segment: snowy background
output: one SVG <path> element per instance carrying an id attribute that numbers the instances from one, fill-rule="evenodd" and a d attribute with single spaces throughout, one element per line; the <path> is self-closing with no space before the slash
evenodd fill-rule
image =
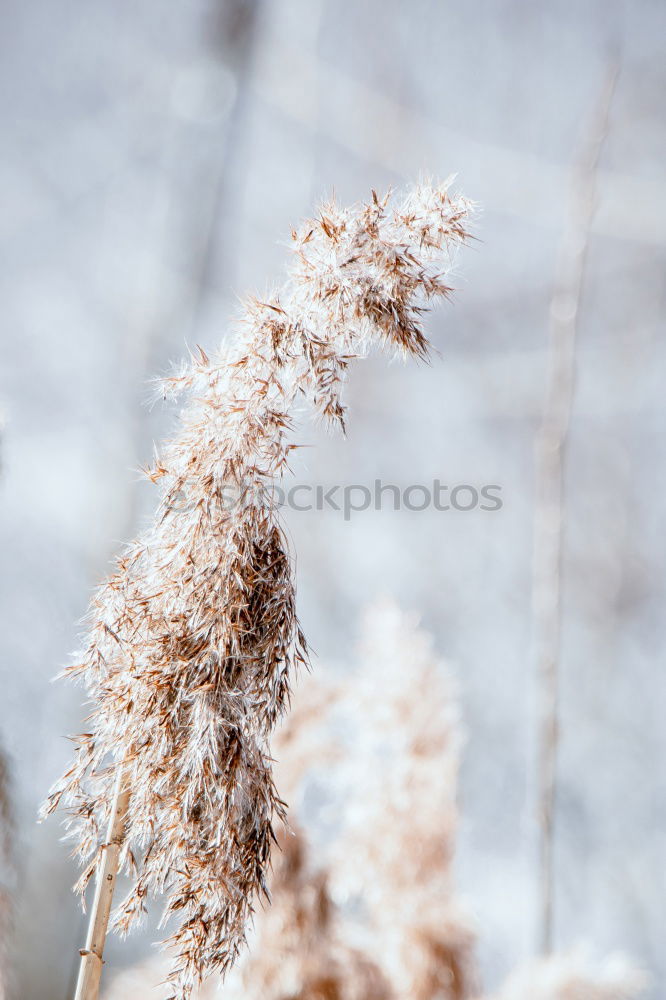
<path id="1" fill-rule="evenodd" d="M 666 7 L 659 1 L 402 0 L 191 0 L 187 3 L 4 0 L 0 41 L 2 370 L 0 374 L 2 523 L 0 743 L 9 760 L 16 829 L 13 865 L 0 875 L 15 895 L 12 998 L 66 1000 L 83 940 L 83 919 L 69 888 L 76 877 L 55 821 L 36 826 L 38 803 L 71 754 L 64 734 L 78 732 L 84 712 L 79 689 L 49 681 L 69 657 L 91 588 L 151 510 L 152 492 L 135 471 L 173 422 L 172 410 L 146 407 L 147 381 L 197 342 L 209 350 L 225 335 L 240 294 L 280 281 L 288 229 L 333 190 L 343 204 L 419 176 L 458 174 L 458 187 L 484 207 L 476 228 L 480 241 L 460 255 L 455 301 L 427 321 L 441 355 L 427 368 L 370 360 L 355 368 L 349 387 L 349 436 L 345 442 L 310 426 L 300 476 L 319 483 L 501 483 L 504 506 L 500 512 L 362 512 L 347 521 L 333 511 L 286 516 L 298 556 L 299 601 L 304 628 L 323 665 L 350 660 L 362 606 L 384 592 L 419 613 L 460 680 L 467 739 L 461 783 L 462 826 L 457 865 L 458 885 L 477 917 L 482 967 L 489 988 L 536 946 L 537 872 L 535 807 L 536 703 L 532 607 L 535 441 L 545 397 L 550 309 L 562 243 L 572 210 L 572 175 L 612 65 L 620 67 L 596 180 L 599 200 L 591 227 L 577 335 L 576 384 L 565 470 L 561 732 L 555 850 L 555 942 L 558 948 L 589 940 L 600 953 L 621 948 L 652 972 L 654 1000 L 666 975 L 663 943 L 665 742 L 664 497 L 666 493 L 663 312 L 666 251 L 666 119 L 664 115 Z M 146 953 L 147 940 L 111 941 L 106 958 L 117 968 Z"/>

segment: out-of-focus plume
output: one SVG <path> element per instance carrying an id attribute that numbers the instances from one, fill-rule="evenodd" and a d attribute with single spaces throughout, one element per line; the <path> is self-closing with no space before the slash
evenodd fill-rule
<path id="1" fill-rule="evenodd" d="M 358 665 L 348 682 L 323 687 L 318 675 L 303 682 L 303 701 L 280 731 L 276 744 L 280 787 L 284 794 L 297 794 L 297 786 L 305 787 L 309 777 L 319 784 L 319 797 L 329 795 L 329 822 L 335 828 L 329 846 L 321 848 L 328 860 L 333 895 L 348 907 L 351 932 L 381 964 L 398 998 L 456 1000 L 469 995 L 474 981 L 471 927 L 456 897 L 451 868 L 457 829 L 456 789 L 461 739 L 456 690 L 446 668 L 434 655 L 431 637 L 418 628 L 416 617 L 404 613 L 388 601 L 372 606 L 365 618 Z M 322 701 L 327 700 L 326 719 L 320 711 Z"/>
<path id="2" fill-rule="evenodd" d="M 641 994 L 646 983 L 645 976 L 639 972 L 622 955 L 612 955 L 599 962 L 594 962 L 583 949 L 536 960 L 513 973 L 499 992 L 489 1000 L 633 1000 Z"/>
<path id="3" fill-rule="evenodd" d="M 149 894 L 166 894 L 165 920 L 171 929 L 173 995 L 185 999 L 206 973 L 228 971 L 244 943 L 247 922 L 258 896 L 265 891 L 273 821 L 285 813 L 273 782 L 268 742 L 274 724 L 286 707 L 293 667 L 306 659 L 305 641 L 297 624 L 292 565 L 269 487 L 290 466 L 292 410 L 304 397 L 324 419 L 344 427 L 343 384 L 349 362 L 377 344 L 406 355 L 426 357 L 429 345 L 420 325 L 424 304 L 450 294 L 444 279 L 452 251 L 466 239 L 470 203 L 450 196 L 445 185 L 417 187 L 397 206 L 374 194 L 370 203 L 343 210 L 330 203 L 295 233 L 289 278 L 279 295 L 247 303 L 242 335 L 212 360 L 201 349 L 190 365 L 163 381 L 163 393 L 188 397 L 179 432 L 147 474 L 161 486 L 161 500 L 154 524 L 119 558 L 116 571 L 94 596 L 87 644 L 68 672 L 84 680 L 92 705 L 88 731 L 77 738 L 77 757 L 50 795 L 45 811 L 52 812 L 62 800 L 70 809 L 70 830 L 78 855 L 89 862 L 79 885 L 83 890 L 96 869 L 112 887 L 120 844 L 120 861 L 132 878 L 132 888 L 116 914 L 115 925 L 125 932 L 142 917 Z M 107 921 L 95 902 L 90 926 L 103 942 Z M 82 958 L 101 972 L 101 946 L 88 944 Z M 113 815 L 114 844 L 104 844 L 104 829 Z"/>
<path id="4" fill-rule="evenodd" d="M 303 836 L 299 833 L 280 837 L 282 849 L 271 886 L 273 902 L 261 915 L 256 938 L 249 956 L 222 992 L 223 1000 L 361 1000 L 390 1000 L 394 995 L 378 965 L 366 954 L 351 945 L 343 936 L 340 916 L 331 897 L 326 873 L 312 868 Z"/>
<path id="5" fill-rule="evenodd" d="M 467 1000 L 478 993 L 473 957 L 474 935 L 457 899 L 451 870 L 457 826 L 456 790 L 461 739 L 456 688 L 445 666 L 436 658 L 430 637 L 417 626 L 417 619 L 384 601 L 366 612 L 357 665 L 346 675 L 321 671 L 303 678 L 295 694 L 293 708 L 274 738 L 279 786 L 296 804 L 295 813 L 311 831 L 282 832 L 271 881 L 272 905 L 258 908 L 250 950 L 231 972 L 218 994 L 221 1000 Z M 526 965 L 511 975 L 499 992 L 483 1000 L 637 1000 L 645 981 L 621 956 L 594 963 L 582 949 Z M 153 988 L 166 975 L 167 963 L 162 958 L 117 977 L 104 1000 L 141 1000 L 162 995 Z M 197 1000 L 211 1000 L 213 993 L 204 987 Z"/>

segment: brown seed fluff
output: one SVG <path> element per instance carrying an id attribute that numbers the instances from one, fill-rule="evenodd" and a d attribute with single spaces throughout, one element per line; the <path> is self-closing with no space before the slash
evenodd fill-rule
<path id="1" fill-rule="evenodd" d="M 163 894 L 176 960 L 171 975 L 174 997 L 185 998 L 207 972 L 226 972 L 238 955 L 257 894 L 265 893 L 273 822 L 285 812 L 273 782 L 268 741 L 275 722 L 287 705 L 290 674 L 308 657 L 297 619 L 292 565 L 269 484 L 289 469 L 293 406 L 303 395 L 322 417 L 345 428 L 341 391 L 349 361 L 365 354 L 374 343 L 423 359 L 429 348 L 420 323 L 425 304 L 451 292 L 444 279 L 456 247 L 468 239 L 469 201 L 449 195 L 448 184 L 415 187 L 400 203 L 392 204 L 387 196 L 344 210 L 330 203 L 292 235 L 292 262 L 283 290 L 266 300 L 247 302 L 240 335 L 211 360 L 201 349 L 188 365 L 162 382 L 164 394 L 187 396 L 178 433 L 147 473 L 162 489 L 155 521 L 117 560 L 117 569 L 93 596 L 86 646 L 67 672 L 83 680 L 93 706 L 88 732 L 77 737 L 75 760 L 52 791 L 43 811 L 50 814 L 62 801 L 69 809 L 68 823 L 78 856 L 89 863 L 78 885 L 83 890 L 95 869 L 118 767 L 124 769 L 132 794 L 121 863 L 132 878 L 131 890 L 114 915 L 115 926 L 123 933 L 141 918 L 148 894 Z"/>

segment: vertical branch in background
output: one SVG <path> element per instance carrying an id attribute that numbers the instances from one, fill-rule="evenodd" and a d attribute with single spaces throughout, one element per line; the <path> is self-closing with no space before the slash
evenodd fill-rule
<path id="1" fill-rule="evenodd" d="M 536 497 L 533 580 L 533 606 L 539 704 L 538 777 L 540 900 L 539 935 L 541 952 L 551 952 L 553 935 L 553 856 L 558 738 L 559 667 L 561 632 L 561 574 L 563 539 L 564 464 L 574 388 L 577 322 L 586 264 L 590 225 L 596 209 L 596 184 L 598 161 L 608 129 L 609 112 L 618 72 L 616 63 L 607 75 L 594 117 L 573 173 L 569 215 L 560 252 L 557 279 L 550 309 L 548 373 L 548 385 L 543 417 L 536 444 Z"/>
<path id="2" fill-rule="evenodd" d="M 194 340 L 198 333 L 206 296 L 213 274 L 224 274 L 228 282 L 232 260 L 220 256 L 218 243 L 219 231 L 233 158 L 238 155 L 246 111 L 255 35 L 258 29 L 260 6 L 258 0 L 224 0 L 215 4 L 206 36 L 212 48 L 212 55 L 218 63 L 229 68 L 234 78 L 234 97 L 209 164 L 206 180 L 208 207 L 202 218 L 193 252 L 196 262 L 193 272 L 193 296 L 189 320 Z"/>
<path id="3" fill-rule="evenodd" d="M 123 766 L 119 765 L 111 807 L 106 840 L 100 849 L 94 898 L 89 920 L 85 947 L 80 952 L 81 958 L 75 996 L 75 1000 L 98 1000 L 103 960 L 103 953 L 122 846 L 130 798 L 130 791 L 127 785 Z"/>
<path id="4" fill-rule="evenodd" d="M 4 753 L 0 748 L 0 1000 L 5 1000 L 8 994 L 9 959 L 8 940 L 11 927 L 12 898 L 10 886 L 14 872 L 12 842 L 13 827 L 11 801 L 9 769 Z"/>
<path id="5" fill-rule="evenodd" d="M 14 872 L 14 859 L 12 847 L 13 837 L 13 813 L 11 802 L 10 778 L 8 761 L 2 747 L 0 747 L 0 1000 L 5 1000 L 8 993 L 9 958 L 8 942 L 11 925 L 12 901 L 10 886 Z M 0 432 L 4 427 L 4 415 L 0 409 Z M 0 450 L 0 472 L 2 472 L 2 454 Z"/>

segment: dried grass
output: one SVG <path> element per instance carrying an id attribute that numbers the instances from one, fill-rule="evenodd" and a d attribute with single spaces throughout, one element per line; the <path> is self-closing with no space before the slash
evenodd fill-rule
<path id="1" fill-rule="evenodd" d="M 282 831 L 271 884 L 272 905 L 258 909 L 251 947 L 217 994 L 221 1000 L 467 1000 L 478 992 L 473 957 L 474 936 L 456 894 L 451 868 L 457 824 L 455 799 L 461 738 L 456 689 L 446 668 L 435 656 L 429 637 L 417 627 L 416 619 L 384 601 L 366 614 L 358 662 L 346 679 L 320 671 L 301 680 L 291 712 L 275 736 L 279 787 L 288 787 L 309 830 L 299 827 L 293 835 Z M 581 950 L 530 963 L 513 973 L 499 992 L 484 1000 L 633 1000 L 641 994 L 645 981 L 626 960 L 618 956 L 595 963 Z M 165 959 L 152 961 L 116 978 L 104 1000 L 143 1000 L 158 996 L 154 986 L 166 975 Z M 328 843 L 317 828 L 320 817 L 306 801 L 315 787 L 326 827 L 334 816 L 340 820 Z M 213 991 L 204 987 L 197 1000 L 211 1000 Z"/>
<path id="2" fill-rule="evenodd" d="M 174 997 L 186 998 L 205 974 L 230 970 L 243 945 L 249 916 L 266 883 L 274 820 L 284 818 L 284 806 L 274 786 L 268 740 L 278 717 L 286 709 L 293 669 L 307 660 L 306 644 L 297 622 L 291 561 L 270 493 L 270 483 L 289 469 L 293 408 L 304 397 L 324 420 L 345 427 L 341 390 L 349 363 L 375 344 L 422 359 L 429 350 L 420 322 L 425 304 L 450 293 L 442 275 L 455 248 L 466 240 L 470 203 L 450 196 L 445 185 L 418 187 L 394 208 L 374 194 L 371 203 L 344 210 L 330 204 L 294 234 L 289 279 L 279 295 L 247 302 L 241 336 L 211 360 L 201 349 L 188 366 L 162 382 L 163 394 L 187 397 L 179 432 L 147 473 L 162 489 L 155 523 L 119 557 L 116 571 L 96 592 L 90 612 L 90 630 L 83 651 L 67 672 L 84 681 L 92 706 L 88 731 L 76 738 L 76 759 L 49 796 L 45 813 L 67 804 L 77 855 L 88 863 L 78 887 L 83 891 L 96 868 L 118 768 L 132 791 L 121 862 L 132 877 L 132 889 L 115 914 L 115 926 L 124 933 L 141 919 L 149 894 L 166 894 L 164 920 L 172 927 L 169 943 L 176 957 L 170 976 Z M 242 503 L 228 504 L 229 487 L 242 493 Z"/>
<path id="3" fill-rule="evenodd" d="M 326 874 L 312 868 L 302 832 L 288 833 L 283 830 L 279 836 L 280 846 L 271 883 L 272 904 L 262 908 L 257 915 L 257 929 L 249 952 L 231 972 L 221 989 L 212 980 L 195 993 L 198 1000 L 211 1000 L 215 994 L 223 1000 L 393 1000 L 394 994 L 378 966 L 369 957 L 347 943 L 341 935 L 340 915 L 330 896 Z M 116 976 L 103 1000 L 140 1000 L 164 995 L 159 986 L 169 965 L 162 959 L 156 959 Z"/>
<path id="4" fill-rule="evenodd" d="M 345 939 L 340 914 L 331 897 L 327 872 L 311 868 L 303 834 L 284 834 L 280 839 L 282 847 L 271 888 L 274 903 L 262 913 L 257 935 L 248 960 L 241 968 L 234 984 L 230 983 L 223 991 L 224 1000 L 391 1000 L 394 994 L 377 962 Z"/>
<path id="5" fill-rule="evenodd" d="M 382 968 L 396 997 L 412 1000 L 458 1000 L 469 995 L 476 981 L 473 958 L 474 938 L 467 915 L 457 899 L 452 870 L 458 819 L 456 796 L 461 736 L 456 688 L 445 665 L 435 657 L 431 638 L 419 628 L 416 617 L 401 612 L 392 602 L 382 602 L 370 608 L 365 616 L 357 665 L 348 683 L 322 681 L 320 673 L 303 682 L 293 710 L 275 739 L 279 787 L 304 809 L 304 791 L 313 783 L 329 803 L 324 825 L 335 825 L 334 839 L 327 849 L 318 833 L 318 856 L 325 856 L 334 897 L 347 905 L 347 937 L 362 944 Z"/>

